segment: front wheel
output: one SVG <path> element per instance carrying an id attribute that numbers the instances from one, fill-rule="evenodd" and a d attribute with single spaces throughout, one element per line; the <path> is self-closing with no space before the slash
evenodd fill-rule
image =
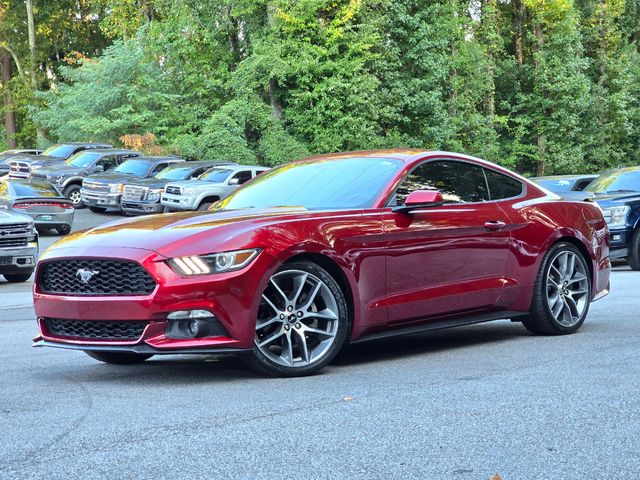
<path id="1" fill-rule="evenodd" d="M 63 195 L 72 202 L 74 209 L 81 209 L 85 207 L 85 205 L 83 201 L 80 193 L 81 187 L 78 185 L 70 185 L 64 189 Z"/>
<path id="2" fill-rule="evenodd" d="M 337 354 L 346 340 L 350 322 L 345 296 L 335 279 L 325 270 L 316 264 L 308 261 L 286 263 L 271 277 L 267 286 L 262 294 L 255 329 L 254 349 L 249 360 L 252 366 L 270 374 L 281 376 L 301 376 L 315 373 L 328 364 Z"/>
<path id="3" fill-rule="evenodd" d="M 548 251 L 543 260 L 535 283 L 532 304 L 529 315 L 522 320 L 523 325 L 532 333 L 546 335 L 557 335 L 573 333 L 579 329 L 584 321 L 588 312 L 591 295 L 591 275 L 583 254 L 573 245 L 569 243 L 562 242 L 555 245 Z"/>
<path id="4" fill-rule="evenodd" d="M 640 271 L 640 228 L 637 228 L 634 233 L 632 239 L 627 260 L 629 265 L 633 271 Z"/>
<path id="5" fill-rule="evenodd" d="M 142 354 L 123 352 L 90 351 L 84 351 L 87 355 L 97 360 L 108 364 L 125 365 L 142 363 L 153 356 L 153 354 Z"/>

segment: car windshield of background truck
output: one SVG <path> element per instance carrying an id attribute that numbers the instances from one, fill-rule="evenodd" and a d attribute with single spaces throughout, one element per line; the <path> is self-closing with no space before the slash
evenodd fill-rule
<path id="1" fill-rule="evenodd" d="M 217 204 L 217 208 L 232 209 L 257 207 L 300 206 L 310 209 L 338 209 L 369 208 L 384 188 L 402 166 L 402 162 L 384 158 L 349 158 L 293 163 L 265 172 L 245 187 L 238 190 L 225 200 Z"/>
<path id="2" fill-rule="evenodd" d="M 591 192 L 597 194 L 623 193 L 627 192 L 631 193 L 640 191 L 640 170 L 619 169 L 604 173 L 586 187 L 585 191 Z"/>

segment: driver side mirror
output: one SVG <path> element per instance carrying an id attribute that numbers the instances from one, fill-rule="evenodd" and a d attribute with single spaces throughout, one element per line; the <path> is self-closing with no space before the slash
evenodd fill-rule
<path id="1" fill-rule="evenodd" d="M 417 190 L 410 193 L 406 199 L 404 204 L 393 208 L 393 212 L 405 213 L 409 213 L 414 210 L 422 208 L 441 206 L 444 204 L 444 200 L 440 191 L 434 190 Z"/>
<path id="2" fill-rule="evenodd" d="M 231 185 L 239 185 L 239 178 L 236 177 L 229 180 L 228 184 Z"/>
<path id="3" fill-rule="evenodd" d="M 103 173 L 105 170 L 103 165 L 96 165 L 93 169 L 93 173 Z"/>

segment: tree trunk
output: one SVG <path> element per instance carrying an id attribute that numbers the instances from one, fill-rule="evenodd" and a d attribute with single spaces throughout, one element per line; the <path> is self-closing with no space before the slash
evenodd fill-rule
<path id="1" fill-rule="evenodd" d="M 35 26 L 33 12 L 33 0 L 26 0 L 27 21 L 29 50 L 30 56 L 30 75 L 31 83 L 34 94 L 38 91 L 37 72 L 36 49 Z M 40 147 L 46 140 L 45 131 L 40 127 L 36 125 L 37 137 L 37 142 Z"/>
<path id="2" fill-rule="evenodd" d="M 11 93 L 9 89 L 9 82 L 11 79 L 11 57 L 9 52 L 5 49 L 1 49 L 0 65 L 2 71 L 0 84 L 2 88 L 3 105 L 6 136 L 9 148 L 16 148 L 17 144 L 15 139 L 16 129 L 15 117 L 11 103 Z"/>
<path id="3" fill-rule="evenodd" d="M 514 0 L 514 8 L 515 12 L 514 17 L 515 45 L 515 59 L 517 64 L 521 66 L 523 65 L 523 26 L 525 18 L 525 13 L 526 13 L 524 4 L 522 0 Z"/>
<path id="4" fill-rule="evenodd" d="M 276 78 L 269 79 L 268 94 L 273 116 L 279 120 L 282 118 L 283 107 L 279 92 L 279 86 Z M 275 25 L 275 16 L 276 10 L 274 6 L 268 3 L 267 8 L 267 23 L 270 29 L 274 29 Z"/>
<path id="5" fill-rule="evenodd" d="M 546 149 L 547 137 L 544 129 L 539 125 L 537 129 L 538 131 L 537 135 L 538 157 L 536 169 L 536 176 L 544 176 L 546 159 Z M 543 26 L 538 20 L 534 26 L 534 32 L 538 42 L 537 47 L 537 52 L 541 54 L 544 50 L 544 39 Z M 538 63 L 536 60 L 535 65 L 538 69 Z M 544 115 L 547 115 L 547 112 L 543 112 Z"/>

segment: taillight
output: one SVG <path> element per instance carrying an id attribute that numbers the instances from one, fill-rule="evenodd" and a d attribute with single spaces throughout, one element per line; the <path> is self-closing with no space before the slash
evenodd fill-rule
<path id="1" fill-rule="evenodd" d="M 45 202 L 30 202 L 26 203 L 13 204 L 15 209 L 28 209 L 28 208 L 45 206 L 52 207 L 57 207 L 65 209 L 73 209 L 73 205 L 65 203 Z"/>

